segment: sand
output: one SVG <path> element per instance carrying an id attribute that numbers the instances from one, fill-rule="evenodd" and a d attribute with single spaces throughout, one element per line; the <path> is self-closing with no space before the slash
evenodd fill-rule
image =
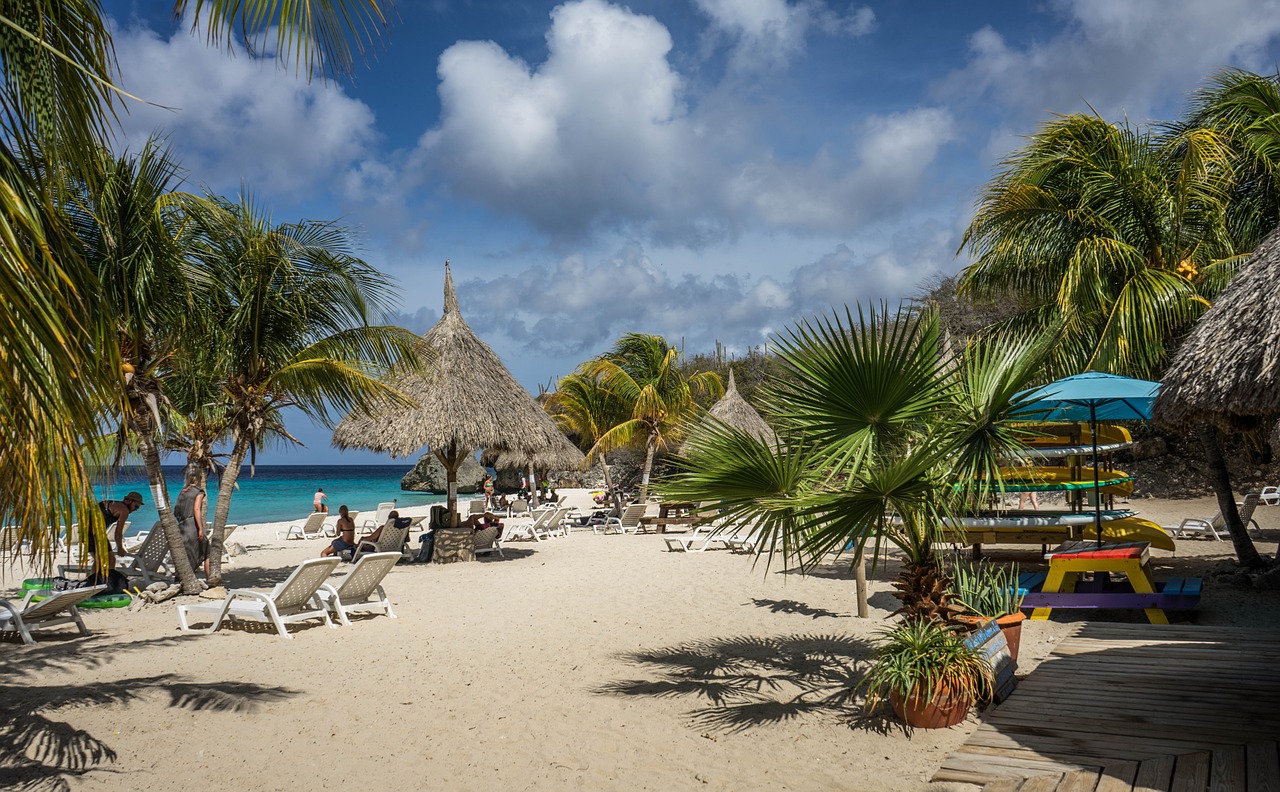
<path id="1" fill-rule="evenodd" d="M 289 641 L 260 628 L 226 627 L 214 635 L 181 635 L 173 602 L 142 609 L 87 612 L 91 638 L 50 630 L 30 649 L 9 638 L 0 653 L 6 688 L 0 702 L 0 738 L 9 757 L 18 744 L 34 764 L 26 776 L 0 767 L 0 783 L 65 778 L 73 789 L 118 790 L 173 785 L 195 789 L 437 789 L 744 790 L 921 789 L 952 748 L 977 727 L 974 718 L 951 730 L 905 732 L 891 723 L 865 719 L 849 687 L 856 684 L 895 600 L 886 581 L 896 567 L 884 564 L 872 584 L 871 619 L 856 618 L 853 578 L 845 563 L 828 563 L 807 577 L 721 550 L 687 554 L 669 553 L 658 535 L 600 535 L 581 530 L 568 538 L 507 544 L 506 555 L 465 564 L 398 566 L 384 583 L 399 618 L 368 617 L 345 629 L 298 625 Z M 224 571 L 228 587 L 269 587 L 324 546 L 320 541 L 276 541 L 273 525 L 242 527 L 233 539 L 249 549 Z M 1274 625 L 1278 597 L 1211 581 L 1194 623 Z M 1231 559 L 1230 543 L 1189 539 L 1175 555 L 1155 551 L 1157 576 L 1195 574 Z M 1049 622 L 1028 622 L 1023 630 L 1021 672 L 1031 670 L 1082 617 L 1058 611 Z M 1132 503 L 1157 523 L 1214 513 L 1211 499 Z M 1280 507 L 1259 508 L 1260 550 L 1274 554 L 1280 531 Z M 1140 614 L 1108 613 L 1108 618 L 1141 620 Z"/>

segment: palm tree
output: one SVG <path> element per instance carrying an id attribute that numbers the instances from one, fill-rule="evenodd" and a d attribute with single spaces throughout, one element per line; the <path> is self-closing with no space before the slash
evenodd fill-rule
<path id="1" fill-rule="evenodd" d="M 626 421 L 629 416 L 625 403 L 596 378 L 574 373 L 560 379 L 556 390 L 547 396 L 544 406 L 565 433 L 577 437 L 579 446 L 586 454 L 583 464 L 584 469 L 599 460 L 603 468 L 606 488 L 612 498 L 618 514 L 622 513 L 620 492 L 614 487 L 609 468 L 606 449 L 599 441 L 607 430 Z"/>
<path id="2" fill-rule="evenodd" d="M 167 401 L 162 387 L 191 304 L 182 251 L 176 241 L 176 206 L 173 193 L 180 179 L 177 165 L 153 138 L 135 155 L 114 156 L 101 149 L 95 169 L 67 208 L 84 248 L 84 258 L 94 270 L 109 313 L 117 329 L 117 346 L 122 360 L 121 448 L 125 431 L 133 436 L 149 478 L 156 508 L 184 593 L 196 593 L 200 590 L 168 498 L 159 447 Z"/>
<path id="3" fill-rule="evenodd" d="M 778 360 L 787 377 L 764 388 L 763 405 L 779 425 L 781 442 L 774 445 L 714 419 L 706 420 L 687 441 L 675 461 L 677 473 L 658 484 L 663 495 L 680 500 L 719 500 L 727 523 L 754 523 L 764 534 L 760 552 L 777 551 L 808 569 L 829 553 L 850 548 L 857 558 L 870 543 L 878 552 L 884 542 L 903 550 L 906 564 L 896 586 L 905 612 L 918 618 L 943 617 L 954 611 L 946 595 L 948 580 L 935 555 L 939 525 L 999 485 L 999 459 L 1025 449 L 1009 421 L 1021 403 L 1018 396 L 1039 372 L 1048 344 L 1025 336 L 1004 347 L 967 350 L 961 357 L 939 352 L 937 311 L 858 311 L 856 320 L 847 308 L 844 315 L 801 323 L 776 345 Z"/>
<path id="4" fill-rule="evenodd" d="M 1029 308 L 993 329 L 997 336 L 1061 324 L 1061 335 L 1050 362 L 1052 377 L 1091 369 L 1158 378 L 1170 345 L 1184 333 L 1228 280 L 1244 251 L 1230 236 L 1227 222 L 1232 174 L 1229 146 L 1219 133 L 1195 127 L 1164 138 L 1088 115 L 1071 115 L 1055 119 L 1031 137 L 1029 145 L 1006 160 L 1002 170 L 984 192 L 961 244 L 975 258 L 963 274 L 961 290 L 978 297 L 1012 297 Z"/>
<path id="5" fill-rule="evenodd" d="M 646 501 L 654 458 L 658 449 L 677 437 L 695 409 L 695 392 L 702 391 L 718 396 L 723 394 L 723 387 L 718 376 L 711 372 L 684 373 L 679 364 L 681 353 L 659 336 L 629 332 L 618 340 L 610 352 L 583 365 L 579 370 L 583 376 L 596 379 L 625 405 L 628 418 L 607 428 L 595 443 L 603 450 L 622 447 L 643 438 L 646 452 L 639 498 Z"/>
<path id="6" fill-rule="evenodd" d="M 0 338 L 0 459 L 0 524 L 15 523 L 19 530 L 3 532 L 0 554 L 12 553 L 29 539 L 35 555 L 50 563 L 56 530 L 45 529 L 80 517 L 83 523 L 97 520 L 93 487 L 80 453 L 81 443 L 98 433 L 101 413 L 121 410 L 112 402 L 122 379 L 115 322 L 92 270 L 79 254 L 75 235 L 62 218 L 59 194 L 69 171 L 81 178 L 92 173 L 100 142 L 108 140 L 117 98 L 113 44 L 98 0 L 0 0 L 0 108 Z M 274 29 L 278 57 L 306 66 L 308 75 L 325 67 L 337 73 L 351 68 L 353 46 L 359 53 L 386 23 L 379 0 L 328 0 L 322 3 L 278 3 L 273 0 L 195 0 L 195 22 L 206 9 L 209 34 L 215 42 L 236 34 L 251 39 Z M 174 11 L 181 16 L 191 0 L 177 0 Z"/>
<path id="7" fill-rule="evenodd" d="M 390 306 L 391 284 L 378 272 L 353 255 L 349 230 L 332 223 L 315 221 L 276 225 L 246 197 L 235 204 L 211 197 L 190 209 L 193 231 L 201 239 L 193 248 L 192 261 L 203 277 L 220 285 L 219 297 L 208 302 L 212 322 L 222 327 L 217 358 L 232 447 L 220 480 L 213 529 L 213 543 L 220 543 L 236 482 L 246 456 L 253 458 L 265 439 L 274 435 L 292 440 L 280 422 L 281 410 L 290 406 L 331 427 L 333 416 L 368 407 L 373 401 L 405 403 L 405 397 L 384 382 L 393 369 L 421 366 L 419 338 L 407 329 L 371 324 Z M 210 580 L 218 582 L 220 554 L 210 553 Z"/>

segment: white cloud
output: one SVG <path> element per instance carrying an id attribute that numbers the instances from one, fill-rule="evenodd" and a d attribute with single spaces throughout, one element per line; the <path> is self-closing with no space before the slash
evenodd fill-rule
<path id="1" fill-rule="evenodd" d="M 721 95 L 706 110 L 685 94 L 685 81 L 670 63 L 671 35 L 657 20 L 599 0 L 575 0 L 556 7 L 547 36 L 548 59 L 536 67 L 514 58 L 492 42 L 458 42 L 439 59 L 441 122 L 422 137 L 418 164 L 444 178 L 458 195 L 528 219 L 540 229 L 563 239 L 577 239 L 603 228 L 621 229 L 656 241 L 699 247 L 761 225 L 775 229 L 848 231 L 895 208 L 914 195 L 941 145 L 952 137 L 950 115 L 938 109 L 923 108 L 874 119 L 858 129 L 834 126 L 838 140 L 805 159 L 778 160 L 744 115 L 725 109 Z M 819 19 L 815 6 L 762 5 L 754 17 L 749 7 L 723 4 L 723 12 L 738 9 L 742 31 L 767 30 L 773 12 L 804 13 Z"/>
<path id="2" fill-rule="evenodd" d="M 1280 3 L 1275 0 L 1165 0 L 1161 2 L 1118 3 L 1113 0 L 1056 0 L 1049 8 L 1064 21 L 1057 35 L 1021 46 L 1012 43 L 998 29 L 987 26 L 970 35 L 970 62 L 944 80 L 938 91 L 940 96 L 964 96 L 972 100 L 994 98 L 1024 121 L 1055 113 L 1087 111 L 1086 102 L 1106 117 L 1118 118 L 1125 114 L 1139 123 L 1167 110 L 1170 103 L 1180 110 L 1181 93 L 1225 64 L 1269 72 L 1276 66 L 1267 56 L 1267 48 L 1280 34 Z"/>
<path id="3" fill-rule="evenodd" d="M 863 36 L 872 31 L 875 21 L 874 11 L 865 6 L 852 9 L 846 14 L 838 14 L 820 0 L 802 0 L 793 4 L 783 0 L 695 0 L 695 5 L 710 19 L 717 38 L 727 38 L 733 41 L 734 49 L 731 62 L 734 68 L 743 71 L 755 71 L 773 69 L 783 66 L 804 49 L 806 37 L 815 29 L 829 35 Z"/>
<path id="4" fill-rule="evenodd" d="M 606 259 L 593 263 L 576 254 L 549 265 L 532 266 L 516 273 L 489 278 L 457 278 L 460 306 L 469 324 L 508 359 L 536 353 L 540 358 L 580 360 L 600 352 L 625 331 L 661 334 L 673 342 L 682 340 L 691 352 L 709 350 L 718 341 L 739 349 L 766 343 L 777 330 L 840 306 L 883 299 L 896 301 L 916 290 L 928 274 L 954 269 L 954 229 L 927 224 L 895 238 L 888 249 L 863 255 L 839 243 L 818 259 L 793 269 L 775 268 L 775 274 L 754 278 L 731 274 L 673 276 L 655 262 L 641 245 L 631 242 Z M 414 329 L 425 329 L 425 317 L 437 316 L 429 311 L 418 317 Z"/>
<path id="5" fill-rule="evenodd" d="M 254 190 L 268 189 L 274 195 L 299 196 L 316 187 L 329 185 L 368 150 L 375 137 L 373 113 L 367 105 L 347 95 L 338 85 L 317 81 L 309 83 L 290 69 L 278 68 L 272 58 L 254 58 L 237 45 L 230 56 L 225 48 L 210 47 L 200 32 L 190 34 L 190 25 L 182 22 L 168 40 L 141 26 L 115 31 L 115 47 L 125 90 L 160 107 L 128 102 L 129 113 L 121 115 L 122 143 L 135 147 L 156 129 L 167 134 L 176 154 L 195 179 L 223 192 L 236 190 L 243 180 Z"/>

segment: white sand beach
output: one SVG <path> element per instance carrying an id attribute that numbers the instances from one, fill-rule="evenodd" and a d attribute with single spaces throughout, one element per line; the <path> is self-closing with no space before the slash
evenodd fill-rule
<path id="1" fill-rule="evenodd" d="M 14 781 L 36 780 L 42 766 L 77 790 L 123 790 L 171 785 L 251 790 L 321 789 L 734 790 L 918 790 L 977 724 L 907 735 L 892 722 L 863 721 L 858 698 L 851 694 L 872 651 L 872 640 L 898 602 L 889 593 L 894 564 L 880 566 L 872 584 L 871 619 L 856 618 L 853 577 L 845 562 L 829 562 L 807 577 L 731 552 L 669 553 L 658 535 L 596 535 L 585 529 L 549 542 L 508 542 L 505 555 L 462 564 L 397 566 L 384 583 L 399 618 L 367 617 L 346 628 L 298 625 L 288 641 L 266 629 L 226 626 L 214 635 L 181 635 L 173 601 L 143 609 L 87 611 L 88 639 L 65 629 L 42 633 L 31 649 L 8 637 L 0 654 L 6 686 L 1 740 L 24 745 L 34 769 Z M 240 528 L 233 539 L 249 550 L 224 570 L 227 587 L 269 587 L 325 545 L 322 541 L 277 541 L 274 524 Z M 1202 624 L 1274 625 L 1275 596 L 1209 580 L 1199 611 L 1171 618 Z M 1154 550 L 1157 577 L 1201 574 L 1233 557 L 1228 542 L 1186 540 L 1175 555 Z M 1051 621 L 1025 623 L 1020 673 L 1027 673 L 1083 616 L 1058 612 Z M 1144 517 L 1164 523 L 1217 511 L 1211 498 L 1188 501 L 1133 501 Z M 1260 551 L 1274 554 L 1280 531 L 1280 507 L 1260 507 Z M 1034 560 L 1034 553 L 1017 548 L 988 555 Z M 11 598 L 22 574 L 11 569 L 4 586 Z M 587 505 L 587 493 L 572 490 L 571 501 Z M 1141 621 L 1141 612 L 1109 617 Z"/>

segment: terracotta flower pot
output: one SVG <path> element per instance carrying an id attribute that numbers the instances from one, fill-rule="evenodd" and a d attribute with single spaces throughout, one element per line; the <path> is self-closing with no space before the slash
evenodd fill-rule
<path id="1" fill-rule="evenodd" d="M 896 715 L 911 726 L 919 728 L 948 728 L 964 721 L 972 705 L 972 700 L 969 695 L 952 691 L 949 687 L 941 686 L 930 699 L 924 699 L 919 688 L 915 689 L 906 699 L 895 693 L 890 694 L 890 702 Z"/>
<path id="2" fill-rule="evenodd" d="M 1011 658 L 1016 663 L 1019 651 L 1022 623 L 1027 618 L 1023 612 L 998 617 L 996 621 L 1002 632 L 1008 645 Z M 985 617 L 961 615 L 955 617 L 956 620 L 973 628 L 988 620 Z"/>

